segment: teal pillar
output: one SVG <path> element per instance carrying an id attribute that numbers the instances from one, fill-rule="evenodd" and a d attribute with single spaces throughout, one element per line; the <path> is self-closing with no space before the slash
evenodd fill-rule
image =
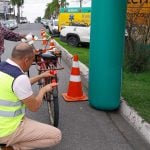
<path id="1" fill-rule="evenodd" d="M 92 0 L 91 27 L 90 48 L 89 81 L 89 101 L 90 105 L 91 105 L 97 109 L 106 110 L 113 110 L 118 108 L 120 104 L 120 100 L 122 72 L 123 55 L 124 45 L 125 19 L 126 21 L 126 8 L 127 4 L 126 0 Z"/>

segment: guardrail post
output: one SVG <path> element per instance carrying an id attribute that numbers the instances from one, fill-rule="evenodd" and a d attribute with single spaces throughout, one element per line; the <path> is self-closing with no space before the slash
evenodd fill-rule
<path id="1" fill-rule="evenodd" d="M 106 110 L 113 110 L 118 108 L 120 104 L 121 82 L 122 64 L 123 60 L 124 40 L 125 26 L 126 12 L 126 8 L 127 4 L 126 0 L 93 0 L 92 3 L 91 24 L 90 49 L 90 55 L 89 78 L 89 103 L 97 109 Z"/>

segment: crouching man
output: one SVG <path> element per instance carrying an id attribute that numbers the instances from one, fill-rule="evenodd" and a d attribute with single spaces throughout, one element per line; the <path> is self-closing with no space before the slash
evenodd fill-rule
<path id="1" fill-rule="evenodd" d="M 25 116 L 25 110 L 26 108 L 35 113 L 40 107 L 42 103 L 44 94 L 47 92 L 52 90 L 54 86 L 57 86 L 57 83 L 52 83 L 47 85 L 40 89 L 37 95 L 34 95 L 31 85 L 41 79 L 52 75 L 47 71 L 41 74 L 36 76 L 29 79 L 27 75 L 23 73 L 28 71 L 33 61 L 34 57 L 34 47 L 29 45 L 26 43 L 20 43 L 14 47 L 12 52 L 11 59 L 8 59 L 4 62 L 0 62 L 0 143 L 7 145 L 0 149 L 7 150 L 25 150 L 39 148 L 49 147 L 53 146 L 57 144 L 61 141 L 61 132 L 59 129 L 47 124 L 41 123 L 30 119 Z"/>

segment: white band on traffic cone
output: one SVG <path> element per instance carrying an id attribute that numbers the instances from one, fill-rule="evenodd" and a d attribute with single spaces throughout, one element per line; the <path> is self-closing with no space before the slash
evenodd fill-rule
<path id="1" fill-rule="evenodd" d="M 73 61 L 73 63 L 72 67 L 77 68 L 79 68 L 79 63 L 77 61 Z"/>
<path id="2" fill-rule="evenodd" d="M 81 82 L 81 80 L 80 76 L 75 75 L 71 75 L 70 77 L 70 81 L 75 82 Z"/>

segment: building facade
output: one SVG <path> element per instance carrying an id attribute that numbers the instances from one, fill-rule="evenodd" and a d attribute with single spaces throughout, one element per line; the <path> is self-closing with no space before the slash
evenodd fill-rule
<path id="1" fill-rule="evenodd" d="M 2 20 L 6 20 L 12 16 L 14 15 L 12 13 L 14 9 L 13 8 L 10 2 L 10 0 L 0 0 L 0 19 Z"/>

